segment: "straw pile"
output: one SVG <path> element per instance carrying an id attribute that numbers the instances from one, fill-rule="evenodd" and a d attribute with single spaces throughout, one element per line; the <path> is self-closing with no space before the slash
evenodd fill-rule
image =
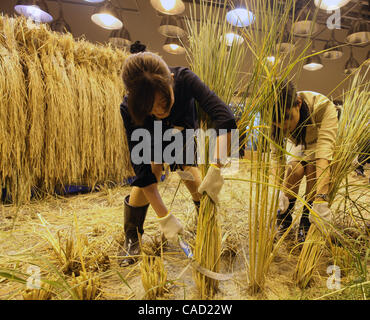
<path id="1" fill-rule="evenodd" d="M 60 190 L 67 184 L 83 184 L 91 187 L 109 182 L 120 183 L 126 178 L 132 175 L 122 121 L 119 112 L 119 107 L 124 91 L 120 75 L 123 62 L 126 56 L 124 52 L 100 45 L 94 45 L 84 40 L 75 41 L 71 34 L 63 35 L 51 31 L 44 25 L 38 26 L 22 17 L 12 18 L 0 16 L 0 107 L 0 186 L 7 189 L 13 202 L 20 203 L 30 200 L 31 194 L 42 195 Z"/>

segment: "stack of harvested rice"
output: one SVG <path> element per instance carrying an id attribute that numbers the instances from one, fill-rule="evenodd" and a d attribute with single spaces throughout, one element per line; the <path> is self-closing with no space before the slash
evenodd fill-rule
<path id="1" fill-rule="evenodd" d="M 105 46 L 92 44 L 84 40 L 75 41 L 71 34 L 60 34 L 50 31 L 46 25 L 36 25 L 23 17 L 13 18 L 0 15 L 0 188 L 6 188 L 13 202 L 21 203 L 30 199 L 32 191 L 40 194 L 51 193 L 67 184 L 83 184 L 91 187 L 108 182 L 120 183 L 133 174 L 131 166 L 122 122 L 119 111 L 119 107 L 124 91 L 121 75 L 122 64 L 126 56 L 125 52 Z"/>

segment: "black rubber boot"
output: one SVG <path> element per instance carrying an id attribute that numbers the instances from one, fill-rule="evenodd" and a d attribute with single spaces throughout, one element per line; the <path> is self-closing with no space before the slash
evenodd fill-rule
<path id="1" fill-rule="evenodd" d="M 292 213 L 294 209 L 294 204 L 295 206 L 296 199 L 295 198 L 289 200 L 289 204 L 288 208 L 285 212 L 281 212 L 279 209 L 277 216 L 277 226 L 280 234 L 282 234 L 289 228 L 292 223 Z"/>
<path id="2" fill-rule="evenodd" d="M 297 239 L 298 243 L 303 243 L 306 239 L 307 234 L 309 229 L 311 225 L 311 223 L 309 220 L 309 209 L 305 206 L 303 210 L 298 230 L 298 234 Z M 312 207 L 312 201 L 310 202 L 307 203 Z"/>
<path id="3" fill-rule="evenodd" d="M 126 196 L 124 204 L 124 222 L 125 242 L 118 255 L 123 258 L 120 262 L 120 266 L 126 266 L 131 264 L 135 262 L 137 258 L 132 256 L 138 256 L 141 253 L 139 234 L 140 236 L 144 233 L 143 226 L 149 206 L 149 204 L 142 207 L 134 207 L 129 204 L 129 196 Z"/>

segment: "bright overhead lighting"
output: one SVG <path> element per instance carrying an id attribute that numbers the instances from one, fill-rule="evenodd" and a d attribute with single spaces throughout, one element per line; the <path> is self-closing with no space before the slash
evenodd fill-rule
<path id="1" fill-rule="evenodd" d="M 308 57 L 304 66 L 302 67 L 306 70 L 311 71 L 315 71 L 319 70 L 323 68 L 323 64 L 322 63 L 319 55 L 317 55 L 315 50 L 313 49 L 311 53 L 315 55 Z"/>
<path id="2" fill-rule="evenodd" d="M 173 54 L 183 54 L 185 53 L 185 49 L 182 44 L 180 40 L 177 38 L 167 38 L 163 46 L 163 49 L 167 52 Z"/>
<path id="3" fill-rule="evenodd" d="M 110 30 L 113 30 L 120 29 L 124 26 L 121 20 L 117 18 L 118 14 L 117 15 L 116 11 L 109 1 L 107 3 L 102 5 L 102 6 L 95 9 L 94 13 L 91 17 L 91 20 L 96 24 L 103 28 Z"/>
<path id="4" fill-rule="evenodd" d="M 334 10 L 338 9 L 344 6 L 350 2 L 352 0 L 315 0 L 314 2 L 317 7 L 323 10 L 331 11 Z"/>
<path id="5" fill-rule="evenodd" d="M 91 3 L 100 3 L 106 1 L 104 0 L 84 0 Z"/>
<path id="6" fill-rule="evenodd" d="M 150 0 L 151 3 L 154 8 L 158 11 L 165 14 L 170 15 L 176 15 L 180 14 L 185 11 L 185 6 L 182 0 Z"/>
<path id="7" fill-rule="evenodd" d="M 254 23 L 255 19 L 255 17 L 253 13 L 245 8 L 237 8 L 228 12 L 227 11 L 226 17 L 227 21 L 232 25 L 238 27 L 246 27 Z"/>
<path id="8" fill-rule="evenodd" d="M 240 44 L 244 42 L 244 39 L 239 35 L 232 32 L 228 33 L 226 33 L 224 37 L 225 37 L 226 42 L 227 46 L 231 46 L 234 44 L 232 43 Z"/>
<path id="9" fill-rule="evenodd" d="M 44 0 L 25 0 L 21 1 L 17 1 L 17 2 L 14 8 L 17 13 L 31 19 L 36 22 L 39 23 L 49 23 L 53 21 L 53 17 L 48 13 L 48 8 Z"/>

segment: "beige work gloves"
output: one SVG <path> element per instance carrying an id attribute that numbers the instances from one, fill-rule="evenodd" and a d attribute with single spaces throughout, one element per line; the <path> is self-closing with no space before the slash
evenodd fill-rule
<path id="1" fill-rule="evenodd" d="M 312 209 L 316 214 L 310 214 L 309 219 L 311 223 L 315 224 L 315 225 L 322 233 L 327 234 L 327 230 L 328 226 L 332 221 L 332 213 L 329 207 L 328 202 L 324 201 L 319 201 L 315 202 L 314 200 L 313 204 Z"/>
<path id="2" fill-rule="evenodd" d="M 172 242 L 177 242 L 178 236 L 180 234 L 184 232 L 184 231 L 183 227 L 181 223 L 172 213 L 168 212 L 169 213 L 165 216 L 160 218 L 157 218 L 160 225 L 160 228 L 166 239 Z"/>
<path id="3" fill-rule="evenodd" d="M 224 181 L 224 180 L 221 174 L 221 169 L 214 165 L 211 165 L 209 168 L 207 173 L 199 187 L 198 190 L 199 193 L 202 194 L 206 192 L 213 202 L 218 203 L 218 195 L 223 185 Z"/>
<path id="4" fill-rule="evenodd" d="M 284 194 L 285 193 L 281 191 L 279 192 L 279 196 L 278 209 L 282 212 L 280 213 L 285 213 L 287 210 L 289 206 L 289 201 L 288 197 Z"/>

